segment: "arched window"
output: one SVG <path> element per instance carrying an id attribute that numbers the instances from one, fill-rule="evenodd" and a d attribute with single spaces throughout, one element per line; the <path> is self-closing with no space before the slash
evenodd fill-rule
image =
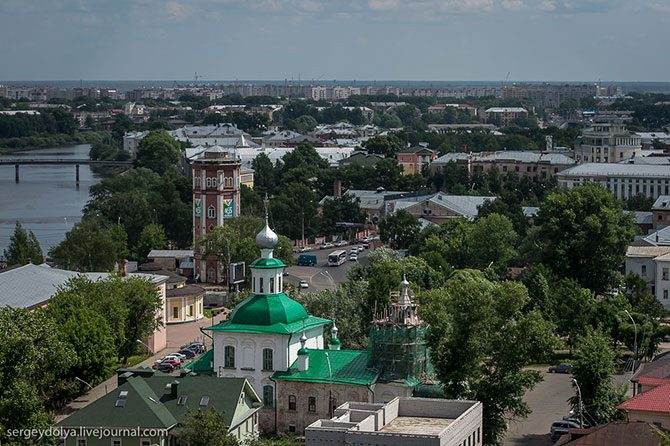
<path id="1" fill-rule="evenodd" d="M 235 347 L 229 345 L 224 347 L 224 367 L 229 368 L 235 368 Z"/>
<path id="2" fill-rule="evenodd" d="M 216 188 L 217 186 L 217 177 L 212 177 L 211 180 L 211 186 L 212 188 Z"/>
<path id="3" fill-rule="evenodd" d="M 266 371 L 272 371 L 273 369 L 273 350 L 270 348 L 264 348 L 262 352 L 263 356 L 262 370 Z"/>
<path id="4" fill-rule="evenodd" d="M 211 187 L 211 179 L 210 177 L 206 177 L 206 187 L 209 188 Z"/>
<path id="5" fill-rule="evenodd" d="M 212 205 L 211 204 L 208 208 L 207 215 L 208 213 L 208 218 L 216 218 L 216 208 Z"/>
<path id="6" fill-rule="evenodd" d="M 296 396 L 294 395 L 289 395 L 288 398 L 288 410 L 291 411 L 296 411 L 297 407 Z"/>
<path id="7" fill-rule="evenodd" d="M 262 277 L 260 277 L 259 280 L 259 293 L 264 293 L 264 282 Z"/>
<path id="8" fill-rule="evenodd" d="M 274 293 L 274 286 L 275 280 L 274 278 L 270 278 L 269 288 L 269 292 L 272 293 Z"/>
<path id="9" fill-rule="evenodd" d="M 264 387 L 263 385 L 263 405 L 266 407 L 274 407 L 274 391 L 273 387 L 269 385 L 265 385 Z"/>

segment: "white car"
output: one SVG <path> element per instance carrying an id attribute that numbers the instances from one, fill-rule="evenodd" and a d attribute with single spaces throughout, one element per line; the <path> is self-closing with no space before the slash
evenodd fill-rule
<path id="1" fill-rule="evenodd" d="M 349 256 L 349 261 L 356 261 L 358 260 L 357 255 L 356 253 L 351 253 Z"/>
<path id="2" fill-rule="evenodd" d="M 162 358 L 158 361 L 156 362 L 161 362 L 171 360 L 181 363 L 183 362 L 182 358 L 179 356 L 174 355 L 170 354 L 172 355 L 168 355 Z"/>
<path id="3" fill-rule="evenodd" d="M 299 286 L 302 290 L 303 289 L 309 288 L 309 283 L 305 280 L 301 280 L 299 284 Z"/>
<path id="4" fill-rule="evenodd" d="M 335 246 L 340 247 L 347 246 L 348 244 L 348 242 L 343 240 L 338 242 L 335 245 Z"/>
<path id="5" fill-rule="evenodd" d="M 177 356 L 181 361 L 179 362 L 183 362 L 187 360 L 187 359 L 186 355 L 179 353 L 171 353 L 170 356 Z"/>

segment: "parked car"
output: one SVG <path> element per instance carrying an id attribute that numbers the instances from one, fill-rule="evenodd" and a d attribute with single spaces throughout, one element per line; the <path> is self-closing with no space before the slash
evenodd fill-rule
<path id="1" fill-rule="evenodd" d="M 551 439 L 555 441 L 563 435 L 567 434 L 571 428 L 580 428 L 579 423 L 575 423 L 568 421 L 562 420 L 553 422 L 550 429 Z"/>
<path id="2" fill-rule="evenodd" d="M 576 424 L 578 427 L 580 424 L 580 420 L 573 415 L 567 415 L 569 416 L 564 416 L 561 420 L 566 421 Z M 584 428 L 589 428 L 590 424 L 585 421 L 584 420 L 582 424 Z"/>
<path id="3" fill-rule="evenodd" d="M 321 245 L 320 244 L 320 249 L 330 249 L 334 247 L 335 246 L 331 243 L 325 243 Z"/>
<path id="4" fill-rule="evenodd" d="M 340 247 L 347 246 L 348 244 L 348 242 L 344 240 L 342 240 L 338 242 L 335 245 L 335 246 Z"/>
<path id="5" fill-rule="evenodd" d="M 155 369 L 157 369 L 162 366 L 168 364 L 166 365 L 170 365 L 174 368 L 180 368 L 182 364 L 178 361 L 173 359 L 161 359 L 156 362 L 152 367 Z"/>
<path id="6" fill-rule="evenodd" d="M 369 241 L 365 241 L 360 245 L 365 249 L 369 249 L 370 247 L 370 243 Z"/>
<path id="7" fill-rule="evenodd" d="M 189 358 L 184 354 L 179 352 L 175 352 L 173 353 L 172 353 L 168 356 L 176 356 L 181 360 L 179 361 L 183 362 Z"/>
<path id="8" fill-rule="evenodd" d="M 305 252 L 312 251 L 313 249 L 313 248 L 309 246 L 305 246 L 301 248 L 300 248 L 299 252 Z"/>
<path id="9" fill-rule="evenodd" d="M 572 368 L 572 364 L 567 363 L 563 363 L 553 366 L 548 367 L 548 373 L 562 373 L 566 374 L 571 373 Z"/>
<path id="10" fill-rule="evenodd" d="M 309 283 L 305 280 L 301 280 L 299 283 L 299 287 L 302 289 L 310 288 L 309 287 Z"/>
<path id="11" fill-rule="evenodd" d="M 181 364 L 183 361 L 181 357 L 179 356 L 174 355 L 170 354 L 172 355 L 167 355 L 164 357 L 163 357 L 161 362 L 163 362 L 167 360 L 172 360 L 177 362 Z"/>
<path id="12" fill-rule="evenodd" d="M 200 353 L 202 353 L 206 351 L 206 347 L 205 346 L 202 342 L 197 341 L 193 341 L 193 342 L 186 344 L 182 345 L 179 349 L 189 349 L 194 351 L 199 354 Z"/>
<path id="13" fill-rule="evenodd" d="M 172 373 L 175 369 L 175 368 L 172 364 L 166 363 L 161 363 L 156 366 L 155 369 L 161 372 L 166 373 Z"/>
<path id="14" fill-rule="evenodd" d="M 196 356 L 196 352 L 194 350 L 188 349 L 182 349 L 178 352 L 181 354 L 185 355 L 187 359 L 191 359 L 195 357 Z"/>
<path id="15" fill-rule="evenodd" d="M 349 261 L 357 261 L 358 259 L 357 254 L 355 253 L 351 253 L 349 256 Z"/>

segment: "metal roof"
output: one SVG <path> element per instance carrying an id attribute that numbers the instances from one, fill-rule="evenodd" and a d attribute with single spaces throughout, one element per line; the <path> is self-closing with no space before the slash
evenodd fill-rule
<path id="1" fill-rule="evenodd" d="M 32 308 L 44 304 L 54 296 L 60 287 L 65 285 L 69 279 L 82 275 L 93 281 L 103 280 L 109 277 L 110 273 L 102 272 L 83 273 L 53 268 L 46 264 L 38 265 L 28 264 L 18 267 L 10 268 L 0 272 L 0 308 L 7 306 L 15 308 Z M 167 280 L 167 277 L 153 274 L 139 273 L 132 273 L 128 276 L 143 277 L 155 283 L 161 283 Z"/>
<path id="2" fill-rule="evenodd" d="M 639 177 L 670 179 L 670 169 L 664 165 L 643 165 L 629 164 L 607 163 L 585 163 L 567 169 L 556 174 L 559 177 L 628 177 L 632 178 Z"/>
<path id="3" fill-rule="evenodd" d="M 194 257 L 194 250 L 151 250 L 147 257 L 150 258 L 180 258 L 178 259 L 189 257 Z"/>
<path id="4" fill-rule="evenodd" d="M 295 381 L 340 384 L 369 386 L 377 379 L 377 372 L 367 368 L 369 357 L 367 351 L 337 350 L 326 350 L 306 349 L 309 357 L 308 368 L 302 372 L 298 370 L 298 359 L 293 363 L 288 371 L 275 372 L 272 379 Z"/>

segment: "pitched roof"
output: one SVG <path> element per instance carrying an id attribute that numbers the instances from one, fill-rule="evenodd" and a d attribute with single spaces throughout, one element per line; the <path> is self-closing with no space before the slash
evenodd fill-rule
<path id="1" fill-rule="evenodd" d="M 605 163 L 585 163 L 566 169 L 556 175 L 559 177 L 570 177 L 574 176 L 583 177 L 602 177 L 633 178 L 637 177 L 658 178 L 665 179 L 670 178 L 670 169 L 665 165 L 643 165 L 627 164 Z"/>
<path id="2" fill-rule="evenodd" d="M 194 257 L 194 250 L 151 250 L 147 257 L 150 258 L 178 258 L 180 259 L 188 257 Z"/>
<path id="3" fill-rule="evenodd" d="M 190 371 L 190 372 L 198 374 L 213 374 L 213 354 L 214 350 L 211 349 L 206 352 L 195 359 L 183 367 L 182 370 Z"/>
<path id="4" fill-rule="evenodd" d="M 431 154 L 436 154 L 437 152 L 426 147 L 420 146 L 412 146 L 414 147 L 410 147 L 399 150 L 397 153 L 408 154 L 425 152 Z"/>
<path id="5" fill-rule="evenodd" d="M 670 384 L 666 384 L 655 387 L 632 398 L 617 406 L 618 409 L 652 412 L 657 412 L 670 413 Z"/>
<path id="6" fill-rule="evenodd" d="M 46 264 L 38 265 L 28 264 L 19 267 L 6 269 L 0 272 L 0 307 L 7 306 L 17 308 L 32 308 L 48 302 L 56 293 L 60 287 L 66 284 L 68 280 L 81 275 L 93 281 L 103 280 L 109 277 L 109 273 L 103 272 L 82 273 L 74 271 L 52 268 Z M 142 273 L 131 273 L 130 276 L 136 276 L 145 278 L 156 283 L 163 283 L 167 278 L 159 275 Z"/>
<path id="7" fill-rule="evenodd" d="M 161 374 L 145 377 L 133 376 L 115 390 L 104 396 L 60 422 L 60 426 L 121 427 L 155 427 L 170 428 L 177 424 L 186 414 L 189 408 L 195 410 L 204 407 L 211 408 L 224 413 L 226 424 L 231 428 L 235 422 L 235 414 L 240 394 L 244 391 L 254 401 L 260 400 L 245 378 L 220 378 L 213 376 L 186 376 L 177 379 L 173 376 Z M 122 390 L 128 392 L 123 407 L 117 407 L 116 403 Z M 172 396 L 169 385 L 177 383 L 177 396 Z M 201 405 L 202 397 L 208 397 L 207 405 Z"/>
<path id="8" fill-rule="evenodd" d="M 308 369 L 302 372 L 298 370 L 298 359 L 293 363 L 288 371 L 282 371 L 273 373 L 273 379 L 308 382 L 331 383 L 331 369 L 332 371 L 332 384 L 367 385 L 373 384 L 377 377 L 377 372 L 367 368 L 369 356 L 366 351 L 340 350 L 326 350 L 306 349 L 309 356 Z"/>
<path id="9" fill-rule="evenodd" d="M 652 206 L 652 210 L 670 210 L 670 195 L 662 195 L 657 198 L 657 199 Z"/>

